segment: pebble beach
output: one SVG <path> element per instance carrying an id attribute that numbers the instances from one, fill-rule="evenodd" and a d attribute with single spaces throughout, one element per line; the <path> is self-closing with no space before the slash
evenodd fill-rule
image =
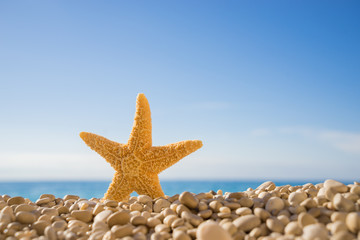
<path id="1" fill-rule="evenodd" d="M 299 186 L 277 186 L 272 182 L 265 182 L 254 189 L 250 188 L 242 192 L 224 192 L 220 190 L 195 194 L 187 191 L 175 195 L 162 198 L 153 199 L 146 195 L 132 196 L 128 201 L 120 202 L 95 198 L 83 199 L 76 195 L 67 195 L 62 198 L 49 194 L 43 194 L 35 201 L 19 196 L 0 195 L 0 240 L 26 239 L 62 239 L 67 240 L 84 239 L 165 240 L 190 240 L 194 239 L 205 240 L 255 240 L 290 239 L 303 240 L 318 239 L 345 240 L 360 239 L 360 182 L 346 185 L 340 182 L 330 179 L 316 185 L 310 183 Z"/>

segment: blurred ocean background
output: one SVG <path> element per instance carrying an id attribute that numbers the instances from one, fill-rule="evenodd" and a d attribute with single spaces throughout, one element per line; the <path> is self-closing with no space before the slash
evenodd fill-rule
<path id="1" fill-rule="evenodd" d="M 8 194 L 12 197 L 17 196 L 22 196 L 36 202 L 41 194 L 48 193 L 53 194 L 57 197 L 63 197 L 68 194 L 78 195 L 82 198 L 90 199 L 91 198 L 102 198 L 110 183 L 110 181 L 41 181 L 37 182 L 0 182 L 0 195 Z M 184 191 L 189 191 L 194 193 L 207 192 L 211 190 L 216 191 L 220 189 L 224 192 L 231 192 L 244 191 L 248 188 L 252 188 L 254 189 L 267 180 L 252 180 L 230 181 L 219 180 L 195 181 L 184 181 L 166 180 L 161 182 L 162 187 L 165 194 L 171 196 Z M 282 180 L 277 181 L 272 181 L 278 186 L 286 185 L 288 184 L 294 186 L 310 183 L 316 184 L 325 181 L 323 180 L 313 180 L 309 181 L 305 180 L 290 181 Z M 340 181 L 346 184 L 354 183 L 351 181 Z M 137 195 L 135 192 L 131 195 Z"/>

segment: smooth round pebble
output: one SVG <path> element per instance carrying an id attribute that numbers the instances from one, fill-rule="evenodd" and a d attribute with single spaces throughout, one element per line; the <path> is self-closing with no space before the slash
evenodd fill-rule
<path id="1" fill-rule="evenodd" d="M 208 221 L 201 224 L 200 224 L 197 231 L 196 236 L 198 240 L 232 240 L 232 238 L 229 233 L 220 226 L 220 225 L 213 221 Z"/>

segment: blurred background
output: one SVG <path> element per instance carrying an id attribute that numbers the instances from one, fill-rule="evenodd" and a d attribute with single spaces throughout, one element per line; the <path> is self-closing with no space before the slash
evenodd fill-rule
<path id="1" fill-rule="evenodd" d="M 312 181 L 330 178 L 347 181 L 359 180 L 360 158 L 360 18 L 359 1 L 128 1 L 0 1 L 0 181 L 104 181 L 107 185 L 115 171 L 99 155 L 86 146 L 79 136 L 80 131 L 92 132 L 121 143 L 126 143 L 132 127 L 137 93 L 143 92 L 148 97 L 152 113 L 154 145 L 163 145 L 183 140 L 200 139 L 205 144 L 202 148 L 159 175 L 162 181 L 188 180 L 259 181 L 265 180 L 292 181 Z"/>

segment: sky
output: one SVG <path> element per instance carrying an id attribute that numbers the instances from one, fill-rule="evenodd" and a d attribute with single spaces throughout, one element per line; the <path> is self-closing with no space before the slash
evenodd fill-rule
<path id="1" fill-rule="evenodd" d="M 75 180 L 110 180 L 115 172 L 106 161 L 85 145 L 78 135 L 83 131 L 92 132 L 121 143 L 126 143 L 132 128 L 137 94 L 144 93 L 149 101 L 152 114 L 153 134 L 153 145 L 163 145 L 189 139 L 203 140 L 203 147 L 160 174 L 160 179 L 227 179 L 232 180 L 255 179 L 317 179 L 360 180 L 360 28 L 359 1 L 116 1 L 40 1 L 0 1 L 0 181 Z"/>

